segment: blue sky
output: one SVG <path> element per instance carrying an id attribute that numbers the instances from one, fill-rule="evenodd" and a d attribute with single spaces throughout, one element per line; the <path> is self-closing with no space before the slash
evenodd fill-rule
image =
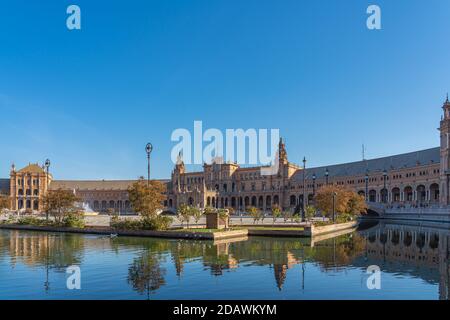
<path id="1" fill-rule="evenodd" d="M 275 1 L 263 0 L 163 0 L 96 1 L 75 0 L 69 1 L 1 1 L 0 6 L 0 119 L 3 134 L 0 142 L 0 177 L 8 177 L 11 161 L 18 166 L 51 158 L 53 175 L 59 179 L 120 179 L 135 178 L 146 173 L 145 143 L 150 140 L 154 145 L 152 160 L 152 177 L 169 178 L 172 167 L 170 152 L 175 143 L 170 141 L 171 132 L 177 128 L 193 129 L 193 120 L 202 120 L 204 128 L 278 128 L 286 140 L 289 159 L 297 164 L 306 155 L 309 167 L 361 159 L 361 144 L 366 144 L 366 156 L 370 158 L 438 146 L 438 124 L 445 95 L 450 89 L 450 28 L 450 2 L 446 0 L 419 1 L 405 0 L 388 1 L 292 0 Z M 71 4 L 80 5 L 82 17 L 82 31 L 69 31 L 66 27 L 66 7 Z M 369 4 L 378 4 L 382 11 L 382 30 L 371 31 L 366 28 L 366 9 Z"/>

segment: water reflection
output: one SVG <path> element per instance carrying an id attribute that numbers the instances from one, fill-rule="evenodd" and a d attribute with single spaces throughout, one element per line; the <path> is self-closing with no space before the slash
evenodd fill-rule
<path id="1" fill-rule="evenodd" d="M 359 233 L 366 239 L 365 258 L 371 263 L 381 265 L 385 268 L 381 271 L 400 273 L 407 273 L 431 283 L 439 283 L 439 299 L 449 300 L 449 278 L 450 272 L 448 259 L 449 255 L 450 231 L 449 226 L 436 223 L 422 223 L 418 224 L 392 221 L 382 221 L 375 227 Z"/>
<path id="2" fill-rule="evenodd" d="M 32 270 L 37 268 L 46 270 L 42 288 L 46 292 L 51 291 L 51 274 L 65 272 L 65 268 L 70 265 L 86 265 L 88 260 L 105 252 L 126 261 L 125 265 L 102 265 L 103 268 L 120 269 L 124 267 L 126 276 L 117 284 L 103 274 L 101 285 L 106 287 L 110 286 L 127 287 L 133 290 L 136 294 L 149 299 L 168 286 L 173 290 L 184 285 L 183 279 L 190 272 L 196 272 L 194 277 L 200 286 L 203 281 L 208 282 L 207 274 L 214 277 L 223 277 L 230 272 L 241 272 L 252 267 L 257 272 L 267 268 L 272 272 L 272 287 L 275 292 L 283 292 L 287 283 L 295 281 L 297 288 L 307 290 L 304 279 L 308 277 L 308 264 L 320 271 L 323 275 L 345 273 L 351 268 L 359 268 L 363 274 L 368 265 L 375 264 L 380 266 L 383 272 L 422 279 L 431 284 L 439 285 L 439 299 L 449 299 L 449 267 L 448 263 L 449 241 L 449 230 L 439 226 L 409 225 L 384 222 L 366 230 L 314 239 L 270 238 L 260 238 L 254 237 L 214 243 L 209 241 L 170 240 L 126 237 L 111 239 L 107 237 L 15 231 L 0 231 L 0 268 L 6 264 L 13 270 L 15 266 L 20 264 Z M 252 288 L 241 288 L 253 293 L 262 283 L 251 283 Z M 221 298 L 209 296 L 208 292 L 204 292 L 203 298 Z M 202 270 L 191 271 L 200 264 Z M 292 269 L 296 269 L 294 274 L 288 272 Z M 293 277 L 300 277 L 300 282 Z M 100 272 L 96 268 L 93 273 Z M 166 297 L 171 298 L 168 292 Z"/>
<path id="3" fill-rule="evenodd" d="M 150 294 L 158 289 L 166 283 L 164 278 L 166 271 L 165 269 L 161 268 L 160 262 L 158 256 L 155 255 L 148 251 L 145 252 L 135 259 L 129 268 L 128 275 L 128 283 L 131 284 L 134 290 L 141 294 L 146 293 L 149 300 Z"/>

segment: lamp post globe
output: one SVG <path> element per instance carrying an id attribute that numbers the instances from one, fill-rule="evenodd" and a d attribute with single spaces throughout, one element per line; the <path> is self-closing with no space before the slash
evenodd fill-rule
<path id="1" fill-rule="evenodd" d="M 150 155 L 151 151 L 152 153 L 153 147 L 151 143 L 147 143 L 146 145 L 146 149 L 145 147 L 147 155 Z"/>
<path id="2" fill-rule="evenodd" d="M 150 156 L 153 149 L 153 145 L 151 143 L 147 143 L 145 148 L 147 156 L 148 165 L 147 172 L 148 170 L 147 179 L 147 186 L 149 186 L 150 180 Z"/>

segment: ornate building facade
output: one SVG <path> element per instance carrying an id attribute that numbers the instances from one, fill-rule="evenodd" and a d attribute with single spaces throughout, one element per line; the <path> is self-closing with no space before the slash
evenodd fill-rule
<path id="1" fill-rule="evenodd" d="M 289 162 L 285 145 L 280 138 L 278 149 L 279 169 L 274 175 L 262 175 L 263 167 L 244 168 L 232 163 L 220 163 L 204 164 L 202 172 L 186 172 L 182 159 L 178 161 L 172 173 L 171 181 L 168 185 L 168 207 L 175 208 L 182 203 L 199 206 L 232 207 L 236 210 L 243 210 L 249 205 L 268 211 L 276 204 L 286 209 L 294 209 L 302 206 L 305 198 L 305 205 L 312 202 L 317 189 L 324 185 L 331 184 L 349 187 L 365 197 L 368 202 L 396 206 L 414 206 L 445 207 L 450 205 L 450 143 L 450 102 L 448 96 L 443 105 L 443 115 L 439 127 L 441 140 L 440 147 L 380 158 L 314 168 L 303 168 Z"/>
<path id="2" fill-rule="evenodd" d="M 406 207 L 410 206 L 445 207 L 450 206 L 450 102 L 448 96 L 443 105 L 443 114 L 440 124 L 440 147 L 380 158 L 306 169 L 289 162 L 285 144 L 281 138 L 278 147 L 278 170 L 269 175 L 263 173 L 268 167 L 242 167 L 234 163 L 218 163 L 204 164 L 202 172 L 187 172 L 181 157 L 177 162 L 171 175 L 171 179 L 163 181 L 167 186 L 167 199 L 164 204 L 170 210 L 175 210 L 180 204 L 184 203 L 200 207 L 210 206 L 223 208 L 232 207 L 236 210 L 242 210 L 251 205 L 267 211 L 274 205 L 293 210 L 311 203 L 318 188 L 327 184 L 331 184 L 349 187 L 365 197 L 368 202 L 391 206 Z M 41 198 L 48 190 L 57 189 L 72 190 L 83 199 L 83 204 L 87 210 L 103 212 L 109 209 L 119 212 L 129 212 L 130 208 L 127 190 L 134 180 L 107 181 L 103 180 L 93 181 L 56 180 L 37 164 L 31 164 L 18 171 L 12 166 L 9 179 L 0 179 L 0 193 L 10 194 L 12 210 L 34 210 L 38 211 L 42 209 Z"/>

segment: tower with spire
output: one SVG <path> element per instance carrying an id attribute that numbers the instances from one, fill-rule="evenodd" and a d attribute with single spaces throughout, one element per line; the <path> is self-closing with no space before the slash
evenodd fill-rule
<path id="1" fill-rule="evenodd" d="M 280 165 L 284 165 L 288 164 L 288 159 L 284 141 L 283 140 L 281 136 L 280 138 L 278 148 L 279 163 Z"/>
<path id="2" fill-rule="evenodd" d="M 450 174 L 450 103 L 448 93 L 442 107 L 443 111 L 443 117 L 441 118 L 439 130 L 440 132 L 440 191 L 440 205 L 450 205 L 450 179 L 449 181 Z"/>

